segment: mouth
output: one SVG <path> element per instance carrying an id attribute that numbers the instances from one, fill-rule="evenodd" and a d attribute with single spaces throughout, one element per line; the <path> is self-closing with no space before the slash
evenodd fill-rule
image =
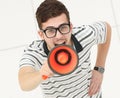
<path id="1" fill-rule="evenodd" d="M 65 42 L 64 42 L 60 44 L 55 44 L 55 46 L 61 45 L 65 45 Z"/>

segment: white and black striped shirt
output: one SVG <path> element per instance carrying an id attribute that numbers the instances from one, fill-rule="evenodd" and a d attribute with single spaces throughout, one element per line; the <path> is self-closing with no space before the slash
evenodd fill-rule
<path id="1" fill-rule="evenodd" d="M 44 93 L 45 98 L 101 98 L 101 92 L 99 92 L 96 94 L 90 97 L 89 95 L 88 97 L 88 90 L 90 82 L 91 76 L 91 69 L 90 54 L 90 50 L 93 45 L 101 43 L 104 43 L 106 39 L 106 26 L 104 22 L 97 22 L 90 25 L 84 25 L 78 28 L 73 29 L 72 39 L 74 43 L 74 45 L 79 57 L 79 62 L 78 66 L 75 71 L 70 74 L 62 76 L 57 74 L 41 83 L 40 85 Z M 29 47 L 28 48 L 24 50 L 24 53 L 20 61 L 20 68 L 24 66 L 31 66 L 37 70 L 39 70 L 41 67 L 45 59 L 46 61 L 48 54 L 49 51 L 48 50 L 45 42 L 41 40 L 36 40 L 38 41 L 33 41 L 33 43 L 29 45 Z"/>

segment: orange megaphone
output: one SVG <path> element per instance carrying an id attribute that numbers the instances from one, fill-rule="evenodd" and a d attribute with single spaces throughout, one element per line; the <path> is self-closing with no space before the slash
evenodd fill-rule
<path id="1" fill-rule="evenodd" d="M 48 56 L 48 64 L 51 70 L 55 73 L 62 75 L 66 75 L 72 73 L 76 68 L 78 64 L 78 56 L 76 52 L 71 46 L 67 45 L 59 45 L 55 47 L 51 50 L 51 51 Z M 43 78 L 44 80 L 47 79 L 47 76 L 44 75 Z"/>

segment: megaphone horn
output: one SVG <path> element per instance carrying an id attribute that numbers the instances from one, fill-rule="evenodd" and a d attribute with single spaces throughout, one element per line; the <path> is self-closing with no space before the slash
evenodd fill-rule
<path id="1" fill-rule="evenodd" d="M 71 73 L 77 68 L 78 62 L 78 56 L 76 52 L 71 46 L 67 45 L 59 45 L 55 47 L 51 50 L 51 51 L 48 56 L 48 64 L 51 70 L 55 73 L 62 75 L 66 75 Z"/>

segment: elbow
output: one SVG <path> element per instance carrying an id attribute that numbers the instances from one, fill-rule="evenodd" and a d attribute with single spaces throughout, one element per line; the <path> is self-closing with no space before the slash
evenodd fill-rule
<path id="1" fill-rule="evenodd" d="M 110 44 L 111 40 L 111 37 L 112 29 L 109 23 L 106 23 L 107 30 L 107 34 L 106 43 Z"/>
<path id="2" fill-rule="evenodd" d="M 112 29 L 109 23 L 106 23 L 107 27 L 107 33 L 109 40 L 111 37 Z"/>

